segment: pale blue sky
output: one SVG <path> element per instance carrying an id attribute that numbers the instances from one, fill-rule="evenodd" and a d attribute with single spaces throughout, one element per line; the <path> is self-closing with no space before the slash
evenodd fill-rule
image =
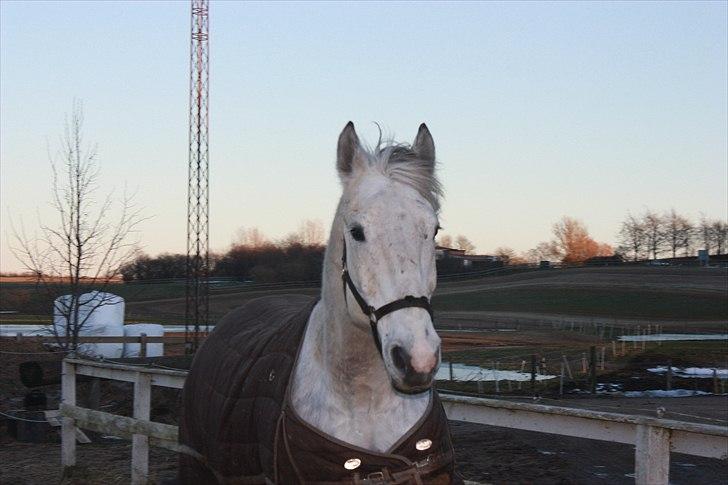
<path id="1" fill-rule="evenodd" d="M 441 219 L 446 233 L 468 235 L 483 253 L 505 244 L 522 252 L 549 238 L 552 223 L 565 214 L 584 220 L 597 240 L 614 243 L 618 226 L 628 211 L 677 209 L 696 219 L 700 212 L 725 219 L 728 202 L 728 59 L 727 2 L 555 3 L 260 3 L 212 2 L 211 15 L 211 247 L 225 250 L 239 227 L 257 227 L 271 237 L 282 237 L 305 219 L 319 219 L 328 227 L 340 192 L 334 168 L 336 138 L 346 122 L 353 119 L 362 138 L 376 140 L 375 120 L 399 140 L 411 141 L 420 122 L 428 123 L 435 139 L 446 196 Z M 47 220 L 50 178 L 46 145 L 55 146 L 74 96 L 84 101 L 87 138 L 98 143 L 104 183 L 120 191 L 125 183 L 138 189 L 138 201 L 153 218 L 142 226 L 142 241 L 148 253 L 185 250 L 189 31 L 189 2 L 0 2 L 0 183 L 2 212 L 0 270 L 19 269 L 7 249 L 8 213 L 34 227 L 37 211 Z"/>

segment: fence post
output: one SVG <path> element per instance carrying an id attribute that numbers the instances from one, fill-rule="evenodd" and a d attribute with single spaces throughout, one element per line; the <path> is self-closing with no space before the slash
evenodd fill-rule
<path id="1" fill-rule="evenodd" d="M 63 416 L 62 421 L 62 440 L 61 461 L 64 468 L 75 466 L 76 462 L 76 426 L 75 419 Z M 76 406 L 76 374 L 74 365 L 64 361 L 62 363 L 62 396 L 61 400 L 63 404 L 71 406 Z"/>
<path id="2" fill-rule="evenodd" d="M 563 397 L 564 377 L 565 375 L 565 369 L 564 362 L 561 362 L 560 369 L 560 378 L 559 393 L 560 397 Z"/>
<path id="3" fill-rule="evenodd" d="M 450 381 L 452 381 L 454 380 L 453 367 L 452 361 L 449 361 L 449 369 Z"/>
<path id="4" fill-rule="evenodd" d="M 603 371 L 604 371 L 605 367 L 605 360 L 606 352 L 606 348 L 607 347 L 603 346 L 601 348 L 601 353 L 600 370 Z"/>
<path id="5" fill-rule="evenodd" d="M 566 355 L 562 355 L 562 359 L 564 364 L 566 368 L 567 373 L 569 377 L 569 379 L 573 381 L 573 375 L 568 361 Z"/>
<path id="6" fill-rule="evenodd" d="M 536 372 L 536 356 L 535 354 L 531 354 L 531 380 L 530 378 L 531 390 L 532 392 L 535 396 Z"/>
<path id="7" fill-rule="evenodd" d="M 672 378 L 672 364 L 671 360 L 668 360 L 668 366 L 666 376 L 666 390 L 671 390 L 672 388 L 671 382 Z"/>
<path id="8" fill-rule="evenodd" d="M 636 485 L 667 485 L 669 478 L 670 446 L 670 431 L 666 429 L 641 424 L 637 426 L 635 445 L 635 481 Z"/>
<path id="9" fill-rule="evenodd" d="M 494 368 L 495 386 L 495 392 L 498 393 L 500 392 L 499 383 L 499 378 L 498 374 L 499 368 L 499 362 L 497 361 L 496 360 Z"/>
<path id="10" fill-rule="evenodd" d="M 591 394 L 596 394 L 596 346 L 590 346 L 590 390 Z"/>
<path id="11" fill-rule="evenodd" d="M 147 356 L 147 334 L 145 333 L 141 333 L 140 336 L 140 357 L 142 358 L 146 358 Z"/>
<path id="12" fill-rule="evenodd" d="M 582 373 L 585 374 L 586 374 L 588 369 L 587 367 L 587 363 L 586 354 L 584 351 L 582 354 L 582 358 L 581 362 L 582 366 Z"/>
<path id="13" fill-rule="evenodd" d="M 132 441 L 132 457 L 131 484 L 138 485 L 146 484 L 148 480 L 149 446 L 149 438 L 145 435 L 137 434 L 133 434 Z M 146 373 L 138 372 L 134 384 L 134 391 L 133 414 L 133 418 L 150 421 L 151 385 L 151 375 Z"/>
<path id="14" fill-rule="evenodd" d="M 719 386 L 717 374 L 717 370 L 715 367 L 713 370 L 713 392 L 715 395 L 719 394 Z"/>
<path id="15" fill-rule="evenodd" d="M 613 340 L 611 343 L 612 345 L 612 355 L 614 359 L 617 355 L 616 345 L 616 341 Z"/>

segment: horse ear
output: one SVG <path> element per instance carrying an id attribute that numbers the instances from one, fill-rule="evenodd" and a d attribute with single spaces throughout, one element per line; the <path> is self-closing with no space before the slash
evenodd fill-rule
<path id="1" fill-rule="evenodd" d="M 360 145 L 358 137 L 355 131 L 354 125 L 350 120 L 340 134 L 337 147 L 337 168 L 341 177 L 349 175 L 352 171 L 355 159 Z"/>
<path id="2" fill-rule="evenodd" d="M 418 132 L 412 147 L 414 151 L 421 160 L 434 163 L 435 159 L 435 148 L 432 136 L 426 125 L 422 123 L 419 128 Z"/>

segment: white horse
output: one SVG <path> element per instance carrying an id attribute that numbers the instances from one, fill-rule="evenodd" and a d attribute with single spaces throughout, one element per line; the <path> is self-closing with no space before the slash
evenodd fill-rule
<path id="1" fill-rule="evenodd" d="M 361 145 L 351 122 L 338 137 L 337 168 L 344 187 L 325 255 L 321 298 L 316 302 L 297 296 L 256 299 L 223 317 L 195 356 L 182 396 L 180 479 L 186 483 L 394 483 L 457 483 L 447 418 L 432 385 L 440 360 L 440 340 L 433 326 L 430 300 L 436 285 L 435 246 L 441 190 L 435 175 L 435 150 L 431 134 L 423 123 L 412 145 L 390 143 L 369 149 Z"/>
<path id="2" fill-rule="evenodd" d="M 370 319 L 359 306 L 350 286 L 342 286 L 342 253 L 346 244 L 346 262 L 351 279 L 366 302 L 376 309 L 408 295 L 431 298 L 436 286 L 435 246 L 441 188 L 435 176 L 435 146 L 428 128 L 422 123 L 411 147 L 399 144 L 378 145 L 370 150 L 361 145 L 351 121 L 338 138 L 337 167 L 343 188 L 325 254 L 321 298 L 311 314 L 292 383 L 292 399 L 295 410 L 309 424 L 347 443 L 375 451 L 386 451 L 417 422 L 426 410 L 430 397 L 429 390 L 440 361 L 440 340 L 434 328 L 430 313 L 423 308 L 411 307 L 387 314 L 375 325 L 381 344 L 381 357 L 370 329 Z"/>

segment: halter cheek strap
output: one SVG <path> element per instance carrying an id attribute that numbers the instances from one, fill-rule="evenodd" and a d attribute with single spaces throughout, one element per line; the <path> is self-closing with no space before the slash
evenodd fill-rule
<path id="1" fill-rule="evenodd" d="M 429 314 L 431 319 L 435 317 L 429 300 L 426 296 L 416 297 L 408 295 L 403 298 L 388 303 L 378 308 L 369 305 L 357 289 L 347 269 L 347 262 L 346 241 L 344 237 L 343 241 L 342 262 L 342 279 L 345 302 L 347 295 L 347 286 L 352 293 L 361 310 L 369 319 L 373 337 L 378 351 L 382 356 L 382 346 L 377 327 L 377 322 L 386 315 L 401 309 L 411 307 L 416 307 L 425 309 Z"/>

